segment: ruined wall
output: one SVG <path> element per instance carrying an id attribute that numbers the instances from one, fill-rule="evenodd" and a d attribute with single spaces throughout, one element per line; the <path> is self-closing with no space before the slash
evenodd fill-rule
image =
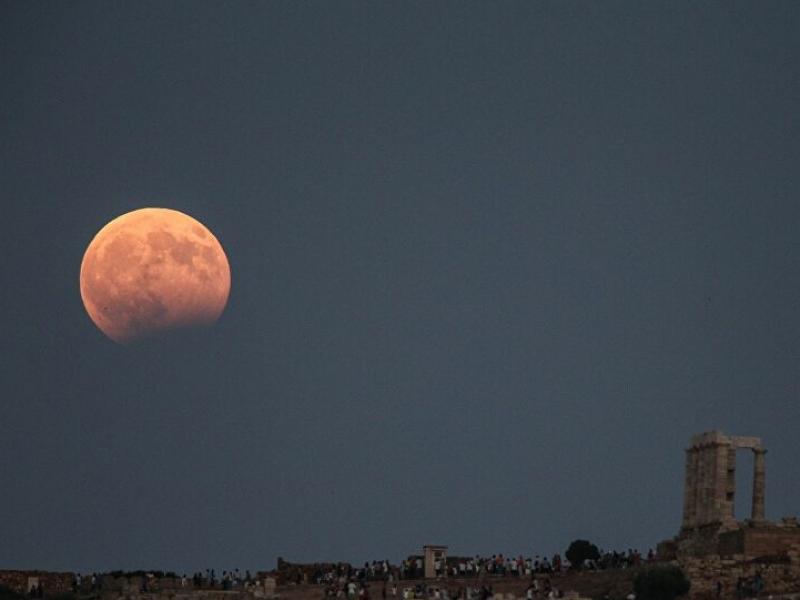
<path id="1" fill-rule="evenodd" d="M 141 592 L 137 590 L 126 591 L 104 591 L 101 596 L 102 600 L 257 600 L 266 599 L 272 597 L 264 594 L 263 590 L 253 589 L 251 590 L 228 591 L 210 590 L 190 590 L 186 591 L 170 590 L 165 590 L 158 592 Z"/>
<path id="2" fill-rule="evenodd" d="M 689 596 L 693 600 L 702 600 L 716 597 L 716 584 L 719 580 L 723 585 L 723 596 L 732 597 L 736 591 L 737 581 L 741 578 L 752 579 L 758 572 L 763 577 L 765 585 L 763 595 L 774 595 L 800 592 L 800 545 L 791 547 L 784 557 L 773 560 L 748 560 L 741 554 L 724 557 L 713 555 L 702 557 L 683 557 L 679 562 L 692 583 Z"/>
<path id="3" fill-rule="evenodd" d="M 273 571 L 257 572 L 257 578 L 262 579 L 270 576 L 276 580 L 277 585 L 284 585 L 288 583 L 312 583 L 318 575 L 333 571 L 345 573 L 354 568 L 348 563 L 343 562 L 335 563 L 328 562 L 308 563 L 293 563 L 285 560 L 279 556 L 277 563 L 277 568 Z"/>
<path id="4" fill-rule="evenodd" d="M 744 527 L 735 531 L 731 531 L 720 534 L 719 539 L 719 554 L 725 557 L 740 554 L 750 558 L 784 555 L 795 545 L 800 544 L 800 528 L 796 527 L 790 528 L 773 526 L 769 527 L 748 528 Z"/>
<path id="5" fill-rule="evenodd" d="M 28 571 L 19 571 L 8 570 L 4 571 L 0 571 L 0 585 L 4 586 L 18 593 L 27 594 L 28 589 L 29 578 L 38 578 L 39 585 L 41 585 L 45 596 L 53 596 L 73 591 L 74 573 L 62 572 Z"/>
<path id="6" fill-rule="evenodd" d="M 710 525 L 682 532 L 675 540 L 678 556 L 685 555 L 699 557 L 719 553 L 719 547 L 720 529 L 718 526 Z"/>
<path id="7" fill-rule="evenodd" d="M 191 580 L 187 581 L 187 587 L 180 586 L 180 579 L 173 580 L 169 578 L 148 578 L 146 588 L 142 577 L 126 577 L 110 578 L 104 577 L 102 587 L 99 591 L 100 600 L 275 600 L 275 581 L 272 577 L 260 580 L 257 585 L 251 585 L 230 590 L 210 589 L 196 589 L 191 586 Z M 163 585 L 155 586 L 156 581 Z"/>

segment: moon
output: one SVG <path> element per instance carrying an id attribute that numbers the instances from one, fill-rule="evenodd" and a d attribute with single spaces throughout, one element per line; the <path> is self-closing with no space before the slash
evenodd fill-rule
<path id="1" fill-rule="evenodd" d="M 230 267 L 223 248 L 215 236 L 199 221 L 179 211 L 163 208 L 143 208 L 119 216 L 104 226 L 91 241 L 84 254 L 80 271 L 80 294 L 89 317 L 104 334 L 120 344 L 126 344 L 176 329 L 211 325 L 220 317 L 226 305 L 230 291 Z"/>

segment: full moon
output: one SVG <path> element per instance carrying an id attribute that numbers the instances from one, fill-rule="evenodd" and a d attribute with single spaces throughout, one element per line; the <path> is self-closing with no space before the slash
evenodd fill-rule
<path id="1" fill-rule="evenodd" d="M 224 310 L 230 291 L 230 269 L 227 258 L 218 240 L 202 223 L 181 212 L 163 208 L 143 208 L 125 214 L 111 221 L 98 232 L 85 251 L 80 270 L 80 292 L 85 307 L 94 324 L 112 340 L 124 344 L 172 330 L 213 324 Z"/>

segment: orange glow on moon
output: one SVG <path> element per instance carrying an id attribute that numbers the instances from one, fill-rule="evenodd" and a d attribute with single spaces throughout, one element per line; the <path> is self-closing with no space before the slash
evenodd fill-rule
<path id="1" fill-rule="evenodd" d="M 174 329 L 214 324 L 224 310 L 230 291 L 230 269 L 226 255 L 216 237 L 200 222 L 181 212 L 162 208 L 144 208 L 127 213 L 111 221 L 100 230 L 88 246 L 83 258 L 80 271 L 80 292 L 85 308 L 96 326 L 114 341 L 124 344 Z"/>

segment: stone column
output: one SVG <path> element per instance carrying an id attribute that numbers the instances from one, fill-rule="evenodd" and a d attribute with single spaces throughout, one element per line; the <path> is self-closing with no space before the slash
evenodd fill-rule
<path id="1" fill-rule="evenodd" d="M 753 485 L 752 508 L 751 518 L 755 521 L 761 521 L 765 520 L 765 458 L 766 450 L 762 448 L 754 448 L 754 466 Z"/>
<path id="2" fill-rule="evenodd" d="M 698 452 L 695 447 L 686 448 L 685 482 L 684 497 L 683 524 L 683 528 L 689 528 L 694 526 L 696 522 L 697 506 Z"/>
<path id="3" fill-rule="evenodd" d="M 727 461 L 726 494 L 726 519 L 734 523 L 735 518 L 736 466 L 736 448 L 732 445 L 728 448 Z"/>
<path id="4" fill-rule="evenodd" d="M 696 496 L 695 505 L 695 525 L 701 525 L 706 522 L 708 498 L 708 460 L 709 456 L 706 447 L 702 446 L 697 448 L 697 465 L 695 491 Z"/>
<path id="5" fill-rule="evenodd" d="M 723 523 L 728 516 L 727 489 L 727 483 L 728 451 L 729 445 L 718 442 L 714 449 L 713 500 L 713 521 Z"/>

